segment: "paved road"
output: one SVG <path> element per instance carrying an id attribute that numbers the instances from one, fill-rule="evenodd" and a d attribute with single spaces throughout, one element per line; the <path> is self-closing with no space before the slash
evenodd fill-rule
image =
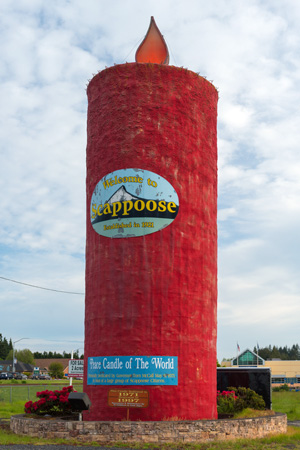
<path id="1" fill-rule="evenodd" d="M 300 427 L 300 420 L 296 420 L 298 421 L 288 421 L 288 425 L 298 427 Z"/>

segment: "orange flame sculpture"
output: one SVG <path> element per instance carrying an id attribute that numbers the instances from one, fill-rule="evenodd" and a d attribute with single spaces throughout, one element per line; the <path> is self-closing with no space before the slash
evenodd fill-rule
<path id="1" fill-rule="evenodd" d="M 151 63 L 162 64 L 169 65 L 169 54 L 167 46 L 165 41 L 163 37 L 156 24 L 153 16 L 151 16 L 150 24 L 146 35 L 144 39 L 138 48 L 135 55 L 135 59 L 137 63 Z"/>

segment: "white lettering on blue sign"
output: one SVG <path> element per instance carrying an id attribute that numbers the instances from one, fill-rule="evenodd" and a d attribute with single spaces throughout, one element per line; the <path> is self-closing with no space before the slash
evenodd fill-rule
<path id="1" fill-rule="evenodd" d="M 106 356 L 102 357 L 92 357 L 88 358 L 88 365 L 87 384 L 90 385 L 167 385 L 178 385 L 178 358 L 175 356 Z"/>

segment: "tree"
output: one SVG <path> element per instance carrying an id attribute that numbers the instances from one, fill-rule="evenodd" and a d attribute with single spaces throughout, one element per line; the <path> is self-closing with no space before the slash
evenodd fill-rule
<path id="1" fill-rule="evenodd" d="M 28 349 L 25 349 L 21 350 L 16 350 L 15 353 L 15 359 L 16 359 L 21 362 L 34 365 L 34 356 L 32 352 Z M 6 358 L 8 360 L 12 360 L 13 358 L 13 350 L 10 350 Z"/>
<path id="2" fill-rule="evenodd" d="M 38 352 L 34 352 L 34 357 L 37 359 L 57 359 L 65 357 L 62 354 L 55 351 L 53 353 L 52 351 L 46 352 L 47 351 L 42 352 L 44 353 L 36 351 Z"/>
<path id="3" fill-rule="evenodd" d="M 258 352 L 255 346 L 254 348 L 254 352 L 259 354 L 259 356 L 265 360 L 272 359 L 277 358 L 275 359 L 288 360 L 299 360 L 300 358 L 300 348 L 298 344 L 294 344 L 291 348 L 286 347 L 288 346 L 282 347 L 273 346 L 269 345 L 268 347 L 260 348 Z"/>
<path id="4" fill-rule="evenodd" d="M 54 362 L 50 364 L 49 369 L 50 376 L 54 377 L 55 378 L 63 378 L 64 375 L 63 370 L 63 365 L 60 363 L 56 363 Z"/>
<path id="5" fill-rule="evenodd" d="M 299 359 L 300 352 L 299 350 L 299 346 L 297 343 L 296 345 L 294 344 L 290 350 L 290 358 L 291 360 L 295 360 Z"/>
<path id="6" fill-rule="evenodd" d="M 5 337 L 3 339 L 2 334 L 0 334 L 0 359 L 6 359 L 6 357 L 9 352 L 12 348 L 12 344 L 11 339 L 10 339 L 9 343 Z"/>

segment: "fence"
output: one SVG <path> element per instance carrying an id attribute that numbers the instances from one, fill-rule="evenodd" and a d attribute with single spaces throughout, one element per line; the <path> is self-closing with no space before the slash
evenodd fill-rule
<path id="1" fill-rule="evenodd" d="M 29 400 L 33 401 L 37 400 L 36 393 L 47 389 L 50 390 L 61 390 L 65 385 L 43 385 L 30 385 L 0 386 L 0 402 L 9 402 L 11 403 L 21 401 L 25 402 Z M 79 392 L 82 392 L 83 388 L 81 384 L 75 386 L 74 389 Z"/>

